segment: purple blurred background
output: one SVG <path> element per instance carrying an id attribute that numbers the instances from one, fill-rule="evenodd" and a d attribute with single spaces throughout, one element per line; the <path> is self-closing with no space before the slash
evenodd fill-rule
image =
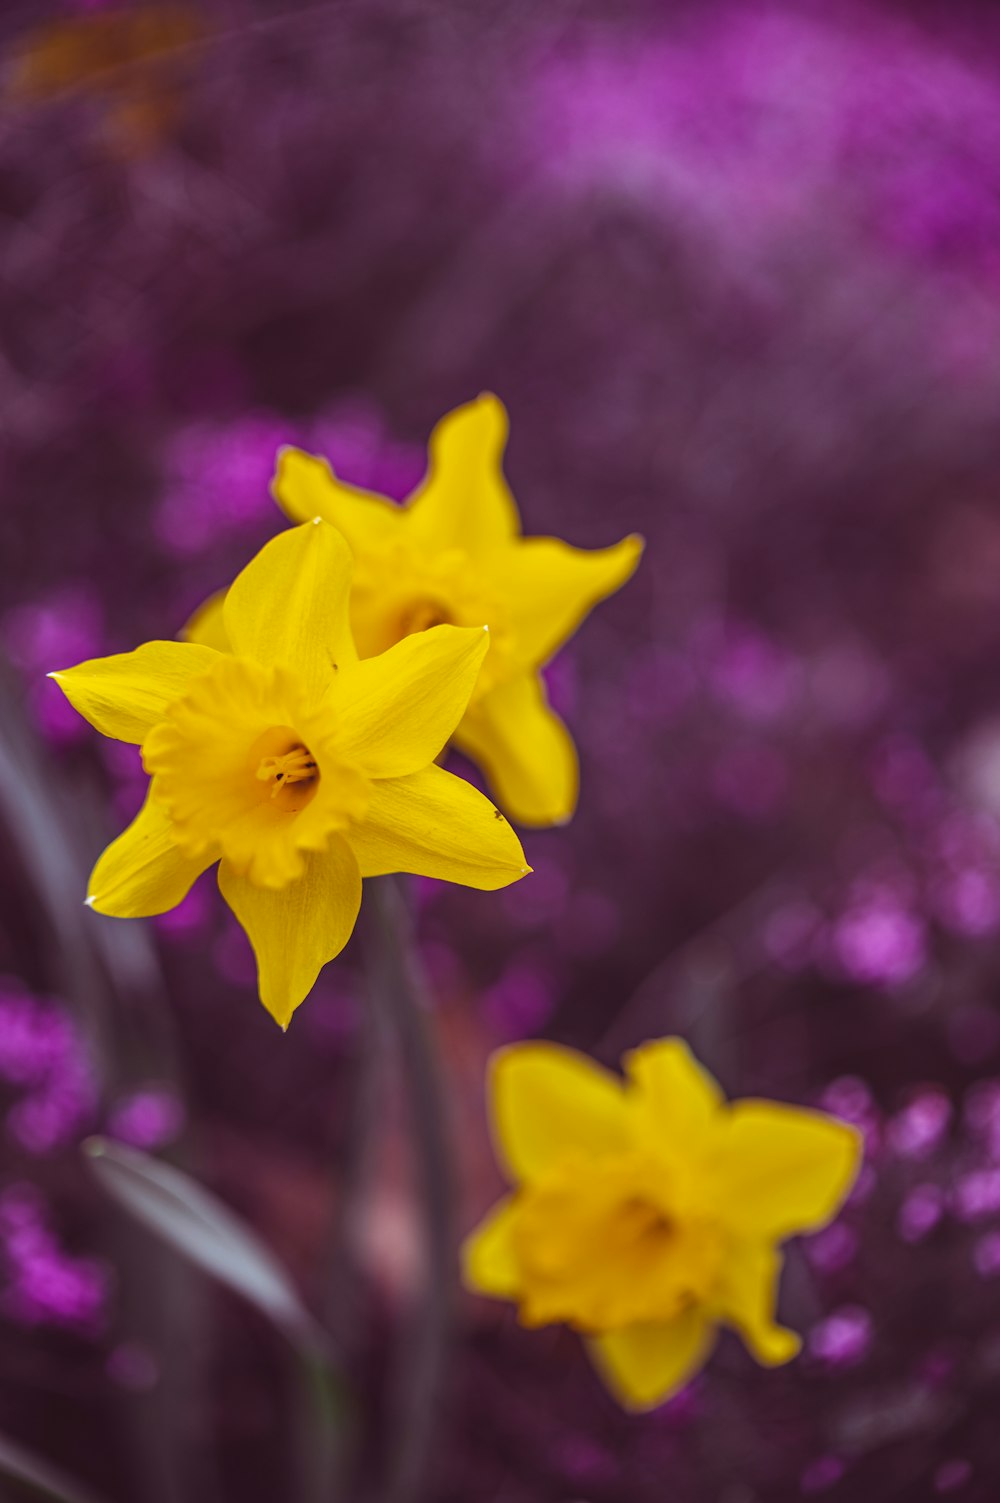
<path id="1" fill-rule="evenodd" d="M 869 1162 L 844 1217 L 789 1258 L 781 1314 L 807 1336 L 797 1364 L 764 1373 L 728 1338 L 705 1375 L 657 1414 L 630 1418 L 614 1408 L 571 1332 L 519 1330 L 509 1310 L 461 1295 L 423 1498 L 438 1503 L 783 1503 L 787 1500 L 995 1500 L 1000 1472 L 1000 262 L 1000 17 L 991 4 L 647 4 L 632 0 L 337 0 L 300 9 L 250 0 L 8 5 L 0 18 L 5 106 L 0 122 L 0 1014 L 0 1428 L 117 1503 L 292 1500 L 298 1398 L 283 1345 L 257 1314 L 204 1280 L 113 1208 L 82 1167 L 78 1142 L 93 1130 L 175 1158 L 258 1229 L 339 1339 L 354 1386 L 355 1497 L 377 1496 L 378 1459 L 393 1447 L 392 1371 L 424 1284 L 419 1202 L 397 1060 L 384 1057 L 365 994 L 365 924 L 282 1039 L 256 1000 L 248 946 L 207 878 L 175 913 L 146 926 L 98 919 L 80 907 L 88 863 L 137 807 L 143 783 L 135 749 L 103 741 L 71 713 L 45 671 L 171 633 L 282 524 L 266 488 L 280 442 L 326 452 L 343 477 L 401 498 L 420 476 L 427 432 L 449 408 L 489 388 L 512 414 L 508 470 L 528 530 L 595 547 L 641 529 L 649 547 L 636 580 L 600 610 L 549 672 L 550 691 L 582 749 L 583 798 L 570 828 L 525 836 L 534 877 L 497 896 L 421 883 L 416 895 L 459 1163 L 458 1231 L 467 1231 L 499 1189 L 482 1110 L 483 1063 L 498 1043 L 542 1034 L 609 1062 L 646 1037 L 682 1032 L 730 1091 L 825 1105 L 866 1129 Z"/>

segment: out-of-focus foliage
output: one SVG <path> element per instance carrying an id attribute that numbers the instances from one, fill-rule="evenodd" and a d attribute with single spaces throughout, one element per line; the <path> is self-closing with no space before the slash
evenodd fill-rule
<path id="1" fill-rule="evenodd" d="M 569 1332 L 523 1333 L 501 1308 L 463 1301 L 427 1494 L 434 1503 L 703 1500 L 991 1498 L 1000 1458 L 994 1414 L 1000 1397 L 1000 1015 L 1000 21 L 987 3 L 800 4 L 367 0 L 303 7 L 204 0 L 195 39 L 169 63 L 170 117 L 127 152 L 108 135 L 116 98 L 92 75 L 47 96 L 12 98 L 13 81 L 53 26 L 104 15 L 110 6 L 7 5 L 0 20 L 9 91 L 0 127 L 0 640 L 12 665 L 2 721 L 18 747 L 1 761 L 0 966 L 14 1019 L 0 1038 L 7 1145 L 1 1187 L 4 1430 L 118 1500 L 145 1478 L 150 1500 L 282 1497 L 293 1406 L 279 1355 L 243 1308 L 196 1286 L 109 1211 L 80 1168 L 73 1138 L 98 1126 L 151 1149 L 178 1135 L 196 1173 L 259 1230 L 335 1330 L 359 1387 L 363 1463 L 382 1447 L 393 1344 L 423 1274 L 406 1125 L 391 1071 L 375 1081 L 359 933 L 280 1048 L 256 1002 L 245 944 L 207 882 L 145 936 L 58 902 L 139 803 L 144 779 L 134 749 L 82 735 L 44 671 L 170 633 L 283 523 L 266 489 L 280 442 L 328 455 L 344 479 L 400 498 L 419 480 L 426 437 L 441 412 L 492 389 L 512 414 L 507 470 L 527 528 L 592 548 L 635 528 L 648 538 L 642 569 L 555 665 L 547 690 L 581 748 L 581 806 L 571 826 L 527 838 L 532 878 L 497 896 L 420 887 L 419 928 L 444 1047 L 467 1231 L 498 1195 L 481 1101 L 484 1060 L 496 1044 L 540 1033 L 611 1063 L 644 1038 L 683 1034 L 729 1092 L 823 1106 L 865 1131 L 867 1162 L 843 1218 L 790 1258 L 779 1316 L 807 1336 L 802 1358 L 769 1374 L 724 1341 L 708 1374 L 651 1418 L 620 1414 Z M 358 1155 L 363 1122 L 378 1123 L 380 1150 Z M 3 1052 L 24 1027 L 24 1063 Z"/>

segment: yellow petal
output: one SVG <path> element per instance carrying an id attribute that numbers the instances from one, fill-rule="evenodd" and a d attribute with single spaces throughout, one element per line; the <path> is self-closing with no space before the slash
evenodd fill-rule
<path id="1" fill-rule="evenodd" d="M 213 859 L 211 853 L 198 859 L 182 854 L 173 841 L 171 823 L 167 814 L 149 793 L 142 808 L 130 826 L 101 855 L 90 877 L 87 902 L 98 912 L 119 917 L 142 917 L 166 912 L 182 900 L 197 877 Z"/>
<path id="2" fill-rule="evenodd" d="M 664 1402 L 686 1384 L 705 1363 L 713 1345 L 714 1328 L 696 1306 L 669 1322 L 629 1326 L 591 1339 L 588 1344 L 592 1359 L 609 1389 L 622 1406 L 633 1411 L 648 1410 Z"/>
<path id="3" fill-rule="evenodd" d="M 634 1084 L 636 1109 L 645 1129 L 666 1145 L 679 1145 L 686 1151 L 704 1140 L 717 1121 L 719 1112 L 726 1102 L 715 1080 L 700 1066 L 683 1040 L 676 1037 L 648 1042 L 626 1055 L 624 1061 L 627 1074 Z"/>
<path id="4" fill-rule="evenodd" d="M 491 1056 L 489 1086 L 493 1134 L 497 1152 L 516 1182 L 536 1179 L 568 1155 L 596 1156 L 626 1150 L 631 1144 L 631 1131 L 622 1081 L 577 1051 L 548 1043 L 513 1044 Z"/>
<path id="5" fill-rule="evenodd" d="M 484 568 L 485 576 L 506 599 L 513 642 L 511 654 L 524 668 L 538 668 L 547 662 L 580 625 L 592 607 L 622 587 L 636 569 L 644 546 L 642 538 L 631 534 L 612 547 L 592 551 L 575 548 L 556 538 L 529 538 L 491 555 Z"/>
<path id="6" fill-rule="evenodd" d="M 385 547 L 396 537 L 405 514 L 403 509 L 392 501 L 339 480 L 326 460 L 292 447 L 280 449 L 271 488 L 272 496 L 293 522 L 307 522 L 319 515 L 343 534 L 355 555 L 360 558 L 371 549 Z"/>
<path id="7" fill-rule="evenodd" d="M 858 1132 L 840 1121 L 820 1113 L 764 1101 L 737 1101 L 723 1117 L 716 1147 L 717 1190 L 720 1209 L 730 1224 L 750 1236 L 775 1241 L 826 1225 L 837 1214 L 852 1185 L 860 1165 L 862 1143 Z"/>
<path id="8" fill-rule="evenodd" d="M 349 598 L 353 563 L 349 548 L 338 532 L 321 520 L 288 530 L 268 542 L 230 587 L 224 605 L 224 628 L 235 652 L 266 666 L 282 665 L 292 669 L 310 694 L 318 698 L 329 685 L 335 671 L 357 661 L 348 619 Z"/>
<path id="9" fill-rule="evenodd" d="M 218 651 L 229 653 L 231 649 L 224 623 L 224 609 L 226 590 L 220 590 L 208 598 L 190 617 L 179 634 L 182 640 L 210 647 Z"/>
<path id="10" fill-rule="evenodd" d="M 258 887 L 235 873 L 224 860 L 219 867 L 219 885 L 224 897 L 249 938 L 257 959 L 260 1000 L 282 1028 L 286 1028 L 294 1011 L 307 996 L 324 964 L 340 953 L 353 931 L 361 901 L 361 880 L 356 861 L 344 841 L 335 837 L 325 851 L 306 855 L 304 876 L 278 890 Z"/>
<path id="11" fill-rule="evenodd" d="M 346 833 L 365 877 L 406 871 L 485 890 L 501 888 L 529 873 L 518 837 L 490 802 L 469 783 L 433 765 L 415 774 L 374 782 L 366 819 Z"/>
<path id="12" fill-rule="evenodd" d="M 156 641 L 142 645 L 133 652 L 87 661 L 76 667 L 51 673 L 71 704 L 99 731 L 110 738 L 140 744 L 152 726 L 161 721 L 169 705 L 182 695 L 191 679 L 211 669 L 219 655 L 209 648 L 187 643 Z"/>
<path id="13" fill-rule="evenodd" d="M 435 427 L 429 441 L 428 472 L 408 504 L 415 536 L 424 547 L 441 551 L 458 547 L 477 557 L 512 541 L 521 530 L 516 506 L 503 475 L 502 462 L 509 424 L 502 402 L 489 392 L 446 415 Z"/>
<path id="14" fill-rule="evenodd" d="M 463 1244 L 461 1256 L 464 1284 L 480 1294 L 498 1298 L 516 1299 L 520 1285 L 520 1275 L 513 1237 L 516 1214 L 514 1198 L 509 1196 L 495 1207 Z"/>
<path id="15" fill-rule="evenodd" d="M 530 827 L 543 827 L 567 822 L 576 808 L 579 782 L 578 760 L 572 737 L 562 721 L 549 706 L 543 684 L 535 674 L 524 674 L 497 687 L 479 700 L 461 722 L 455 734 L 455 744 L 482 768 L 498 801 L 517 823 Z"/>
<path id="16" fill-rule="evenodd" d="M 431 764 L 443 749 L 467 705 L 490 641 L 487 630 L 442 625 L 407 637 L 380 655 L 360 662 L 339 675 L 331 703 L 339 718 L 338 743 L 345 757 L 354 762 L 370 777 L 392 778 L 419 771 Z"/>
<path id="17" fill-rule="evenodd" d="M 801 1340 L 796 1333 L 776 1324 L 774 1317 L 778 1283 L 783 1262 L 781 1255 L 768 1245 L 761 1243 L 745 1243 L 734 1246 L 727 1260 L 721 1280 L 718 1296 L 720 1312 L 729 1324 L 739 1331 L 754 1357 L 763 1365 L 772 1366 L 784 1364 L 796 1356 L 801 1347 Z"/>

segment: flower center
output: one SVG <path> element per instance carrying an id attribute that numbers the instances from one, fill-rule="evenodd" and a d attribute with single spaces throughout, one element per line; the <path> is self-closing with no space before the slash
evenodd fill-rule
<path id="1" fill-rule="evenodd" d="M 252 744 L 246 758 L 246 771 L 252 776 L 247 788 L 253 790 L 251 797 L 256 801 L 263 801 L 277 813 L 290 815 L 299 813 L 311 803 L 319 790 L 320 774 L 317 760 L 299 733 L 287 725 L 278 725 L 259 735 Z"/>
<path id="2" fill-rule="evenodd" d="M 171 818 L 173 839 L 191 856 L 221 855 L 235 871 L 261 886 L 277 888 L 302 876 L 306 853 L 325 849 L 332 837 L 363 818 L 371 792 L 368 778 L 337 750 L 337 719 L 330 711 L 310 705 L 291 674 L 226 655 L 208 673 L 196 679 L 148 736 L 143 748 L 144 765 L 154 779 L 154 793 Z"/>
<path id="3" fill-rule="evenodd" d="M 707 1296 L 717 1271 L 722 1245 L 718 1228 L 678 1197 L 668 1166 L 637 1152 L 593 1160 L 568 1158 L 521 1192 L 514 1238 L 521 1275 L 521 1321 L 529 1326 L 565 1321 L 584 1331 L 602 1331 L 634 1323 L 670 1319 Z"/>
<path id="4" fill-rule="evenodd" d="M 290 751 L 282 754 L 263 757 L 256 771 L 256 779 L 270 784 L 270 798 L 275 799 L 287 786 L 316 781 L 319 775 L 316 762 L 307 748 L 298 744 Z"/>
<path id="5" fill-rule="evenodd" d="M 509 675 L 512 634 L 505 600 L 464 551 L 451 548 L 437 554 L 398 544 L 369 554 L 359 560 L 352 593 L 352 625 L 362 659 L 385 651 L 405 637 L 443 625 L 490 627 L 490 649 L 473 693 L 473 703 Z"/>
<path id="6" fill-rule="evenodd" d="M 673 1220 L 657 1207 L 638 1196 L 627 1198 L 622 1204 L 620 1211 L 623 1235 L 628 1240 L 642 1243 L 652 1241 L 662 1242 L 674 1235 L 675 1227 Z"/>
<path id="7" fill-rule="evenodd" d="M 433 599 L 418 599 L 407 604 L 400 613 L 399 634 L 400 639 L 409 635 L 425 631 L 439 625 L 454 624 L 452 616 L 441 602 Z"/>

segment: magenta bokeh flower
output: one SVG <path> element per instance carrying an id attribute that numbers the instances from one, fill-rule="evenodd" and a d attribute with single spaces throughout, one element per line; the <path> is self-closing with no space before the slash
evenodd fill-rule
<path id="1" fill-rule="evenodd" d="M 13 1087 L 18 1097 L 6 1110 L 7 1131 L 30 1153 L 43 1154 L 76 1139 L 93 1117 L 97 1100 L 96 1085 L 86 1046 L 68 1013 L 55 1002 L 37 999 L 10 981 L 0 984 L 0 1079 Z"/>
<path id="2" fill-rule="evenodd" d="M 9 1318 L 27 1326 L 56 1325 L 92 1335 L 99 1333 L 105 1317 L 110 1281 L 109 1271 L 94 1259 L 71 1256 L 60 1247 L 50 1228 L 47 1209 L 39 1191 L 29 1184 L 10 1185 L 0 1193 L 0 1306 Z"/>

